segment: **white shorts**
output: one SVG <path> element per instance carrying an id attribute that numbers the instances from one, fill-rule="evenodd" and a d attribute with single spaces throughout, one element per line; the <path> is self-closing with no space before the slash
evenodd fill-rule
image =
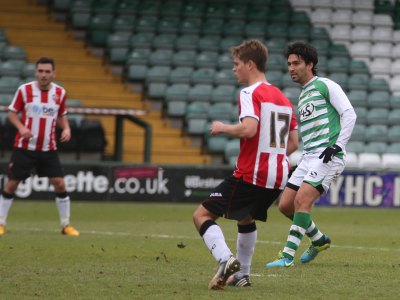
<path id="1" fill-rule="evenodd" d="M 321 185 L 324 191 L 328 191 L 331 184 L 343 171 L 345 167 L 345 163 L 343 159 L 337 157 L 333 157 L 331 161 L 327 163 L 323 163 L 323 159 L 319 159 L 320 153 L 307 153 L 302 155 L 297 164 L 297 167 L 290 177 L 288 182 L 292 185 L 300 187 L 302 182 L 306 182 L 310 184 L 315 187 Z"/>

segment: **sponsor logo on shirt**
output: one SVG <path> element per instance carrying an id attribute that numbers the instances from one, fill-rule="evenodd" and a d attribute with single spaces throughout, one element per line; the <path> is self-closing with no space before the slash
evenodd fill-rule
<path id="1" fill-rule="evenodd" d="M 220 193 L 212 193 L 211 192 L 210 197 L 222 197 L 222 194 Z"/>
<path id="2" fill-rule="evenodd" d="M 311 103 L 307 103 L 307 104 L 299 109 L 299 112 L 300 120 L 303 121 L 309 118 L 314 116 L 315 114 L 315 106 Z"/>
<path id="3" fill-rule="evenodd" d="M 43 105 L 33 105 L 31 109 L 32 114 L 44 117 L 55 117 L 57 114 L 57 109 L 56 109 L 53 107 L 51 107 Z"/>

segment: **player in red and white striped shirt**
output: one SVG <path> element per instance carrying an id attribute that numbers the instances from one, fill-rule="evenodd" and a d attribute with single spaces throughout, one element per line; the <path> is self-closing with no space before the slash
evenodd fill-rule
<path id="1" fill-rule="evenodd" d="M 287 182 L 289 171 L 289 164 L 287 156 L 297 149 L 298 143 L 297 123 L 292 105 L 286 97 L 278 88 L 267 82 L 265 75 L 268 50 L 259 40 L 251 40 L 231 49 L 234 64 L 233 70 L 240 84 L 244 83 L 249 86 L 241 90 L 239 98 L 239 123 L 234 125 L 216 121 L 212 123 L 210 130 L 212 135 L 224 134 L 240 139 L 240 151 L 235 170 L 232 176 L 225 179 L 195 211 L 193 217 L 196 228 L 199 232 L 210 251 L 220 265 L 217 273 L 209 284 L 209 289 L 222 289 L 227 281 L 232 285 L 240 287 L 250 286 L 249 276 L 251 263 L 257 236 L 255 220 L 266 221 L 268 208 L 280 195 Z M 220 216 L 238 221 L 237 258 L 234 258 L 224 239 L 223 233 L 215 221 Z"/>
<path id="2" fill-rule="evenodd" d="M 60 142 L 66 142 L 70 140 L 71 132 L 66 114 L 66 92 L 64 88 L 52 82 L 55 77 L 55 65 L 53 59 L 46 57 L 41 57 L 36 63 L 35 76 L 37 80 L 24 84 L 19 87 L 9 108 L 8 116 L 10 121 L 18 130 L 14 143 L 14 147 L 8 168 L 8 180 L 0 196 L 0 235 L 4 234 L 8 212 L 12 204 L 14 194 L 20 182 L 31 176 L 31 171 L 34 167 L 40 177 L 49 177 L 51 183 L 55 189 L 57 207 L 59 212 L 62 229 L 62 233 L 71 236 L 78 236 L 79 232 L 70 225 L 70 199 L 66 191 L 62 169 L 57 152 L 56 133 L 56 122 L 62 127 Z"/>

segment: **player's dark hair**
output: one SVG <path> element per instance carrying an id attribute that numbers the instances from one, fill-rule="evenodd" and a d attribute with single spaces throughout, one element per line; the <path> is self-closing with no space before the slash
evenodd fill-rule
<path id="1" fill-rule="evenodd" d="M 238 58 L 244 62 L 248 62 L 250 60 L 254 62 L 256 66 L 259 71 L 265 73 L 266 71 L 266 67 L 268 54 L 268 50 L 266 46 L 258 40 L 248 40 L 250 41 L 245 41 L 241 44 L 237 46 L 231 47 L 231 54 L 233 58 Z"/>
<path id="2" fill-rule="evenodd" d="M 316 66 L 318 63 L 318 54 L 316 49 L 311 45 L 305 42 L 301 41 L 297 41 L 287 45 L 284 55 L 285 55 L 286 59 L 292 54 L 298 55 L 300 57 L 304 60 L 306 64 L 308 64 L 312 63 L 313 65 L 312 71 L 314 75 L 317 75 L 317 71 Z"/>
<path id="3" fill-rule="evenodd" d="M 49 57 L 43 56 L 44 57 L 40 57 L 36 62 L 36 67 L 40 64 L 51 64 L 54 71 L 55 69 L 55 63 L 53 59 Z"/>

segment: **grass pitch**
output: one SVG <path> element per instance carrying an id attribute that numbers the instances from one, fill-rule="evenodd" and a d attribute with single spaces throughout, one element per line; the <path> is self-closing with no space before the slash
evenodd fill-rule
<path id="1" fill-rule="evenodd" d="M 192 213 L 197 205 L 193 204 L 150 203 L 72 202 L 72 223 L 81 233 L 81 237 L 67 237 L 60 234 L 57 213 L 54 202 L 16 200 L 9 215 L 7 233 L 0 238 L 0 299 L 188 299 L 399 299 L 400 241 L 399 209 L 314 208 L 313 217 L 321 230 L 329 234 L 333 243 L 332 248 L 324 252 L 312 263 L 303 266 L 298 260 L 300 255 L 308 245 L 308 239 L 304 239 L 296 259 L 296 266 L 288 269 L 266 269 L 263 264 L 274 259 L 286 240 L 290 223 L 273 206 L 270 210 L 269 221 L 265 223 L 258 222 L 258 242 L 253 260 L 251 288 L 236 288 L 228 287 L 223 291 L 208 291 L 207 286 L 216 269 L 216 263 L 195 230 L 192 221 Z M 235 252 L 236 222 L 219 219 L 230 248 Z"/>

